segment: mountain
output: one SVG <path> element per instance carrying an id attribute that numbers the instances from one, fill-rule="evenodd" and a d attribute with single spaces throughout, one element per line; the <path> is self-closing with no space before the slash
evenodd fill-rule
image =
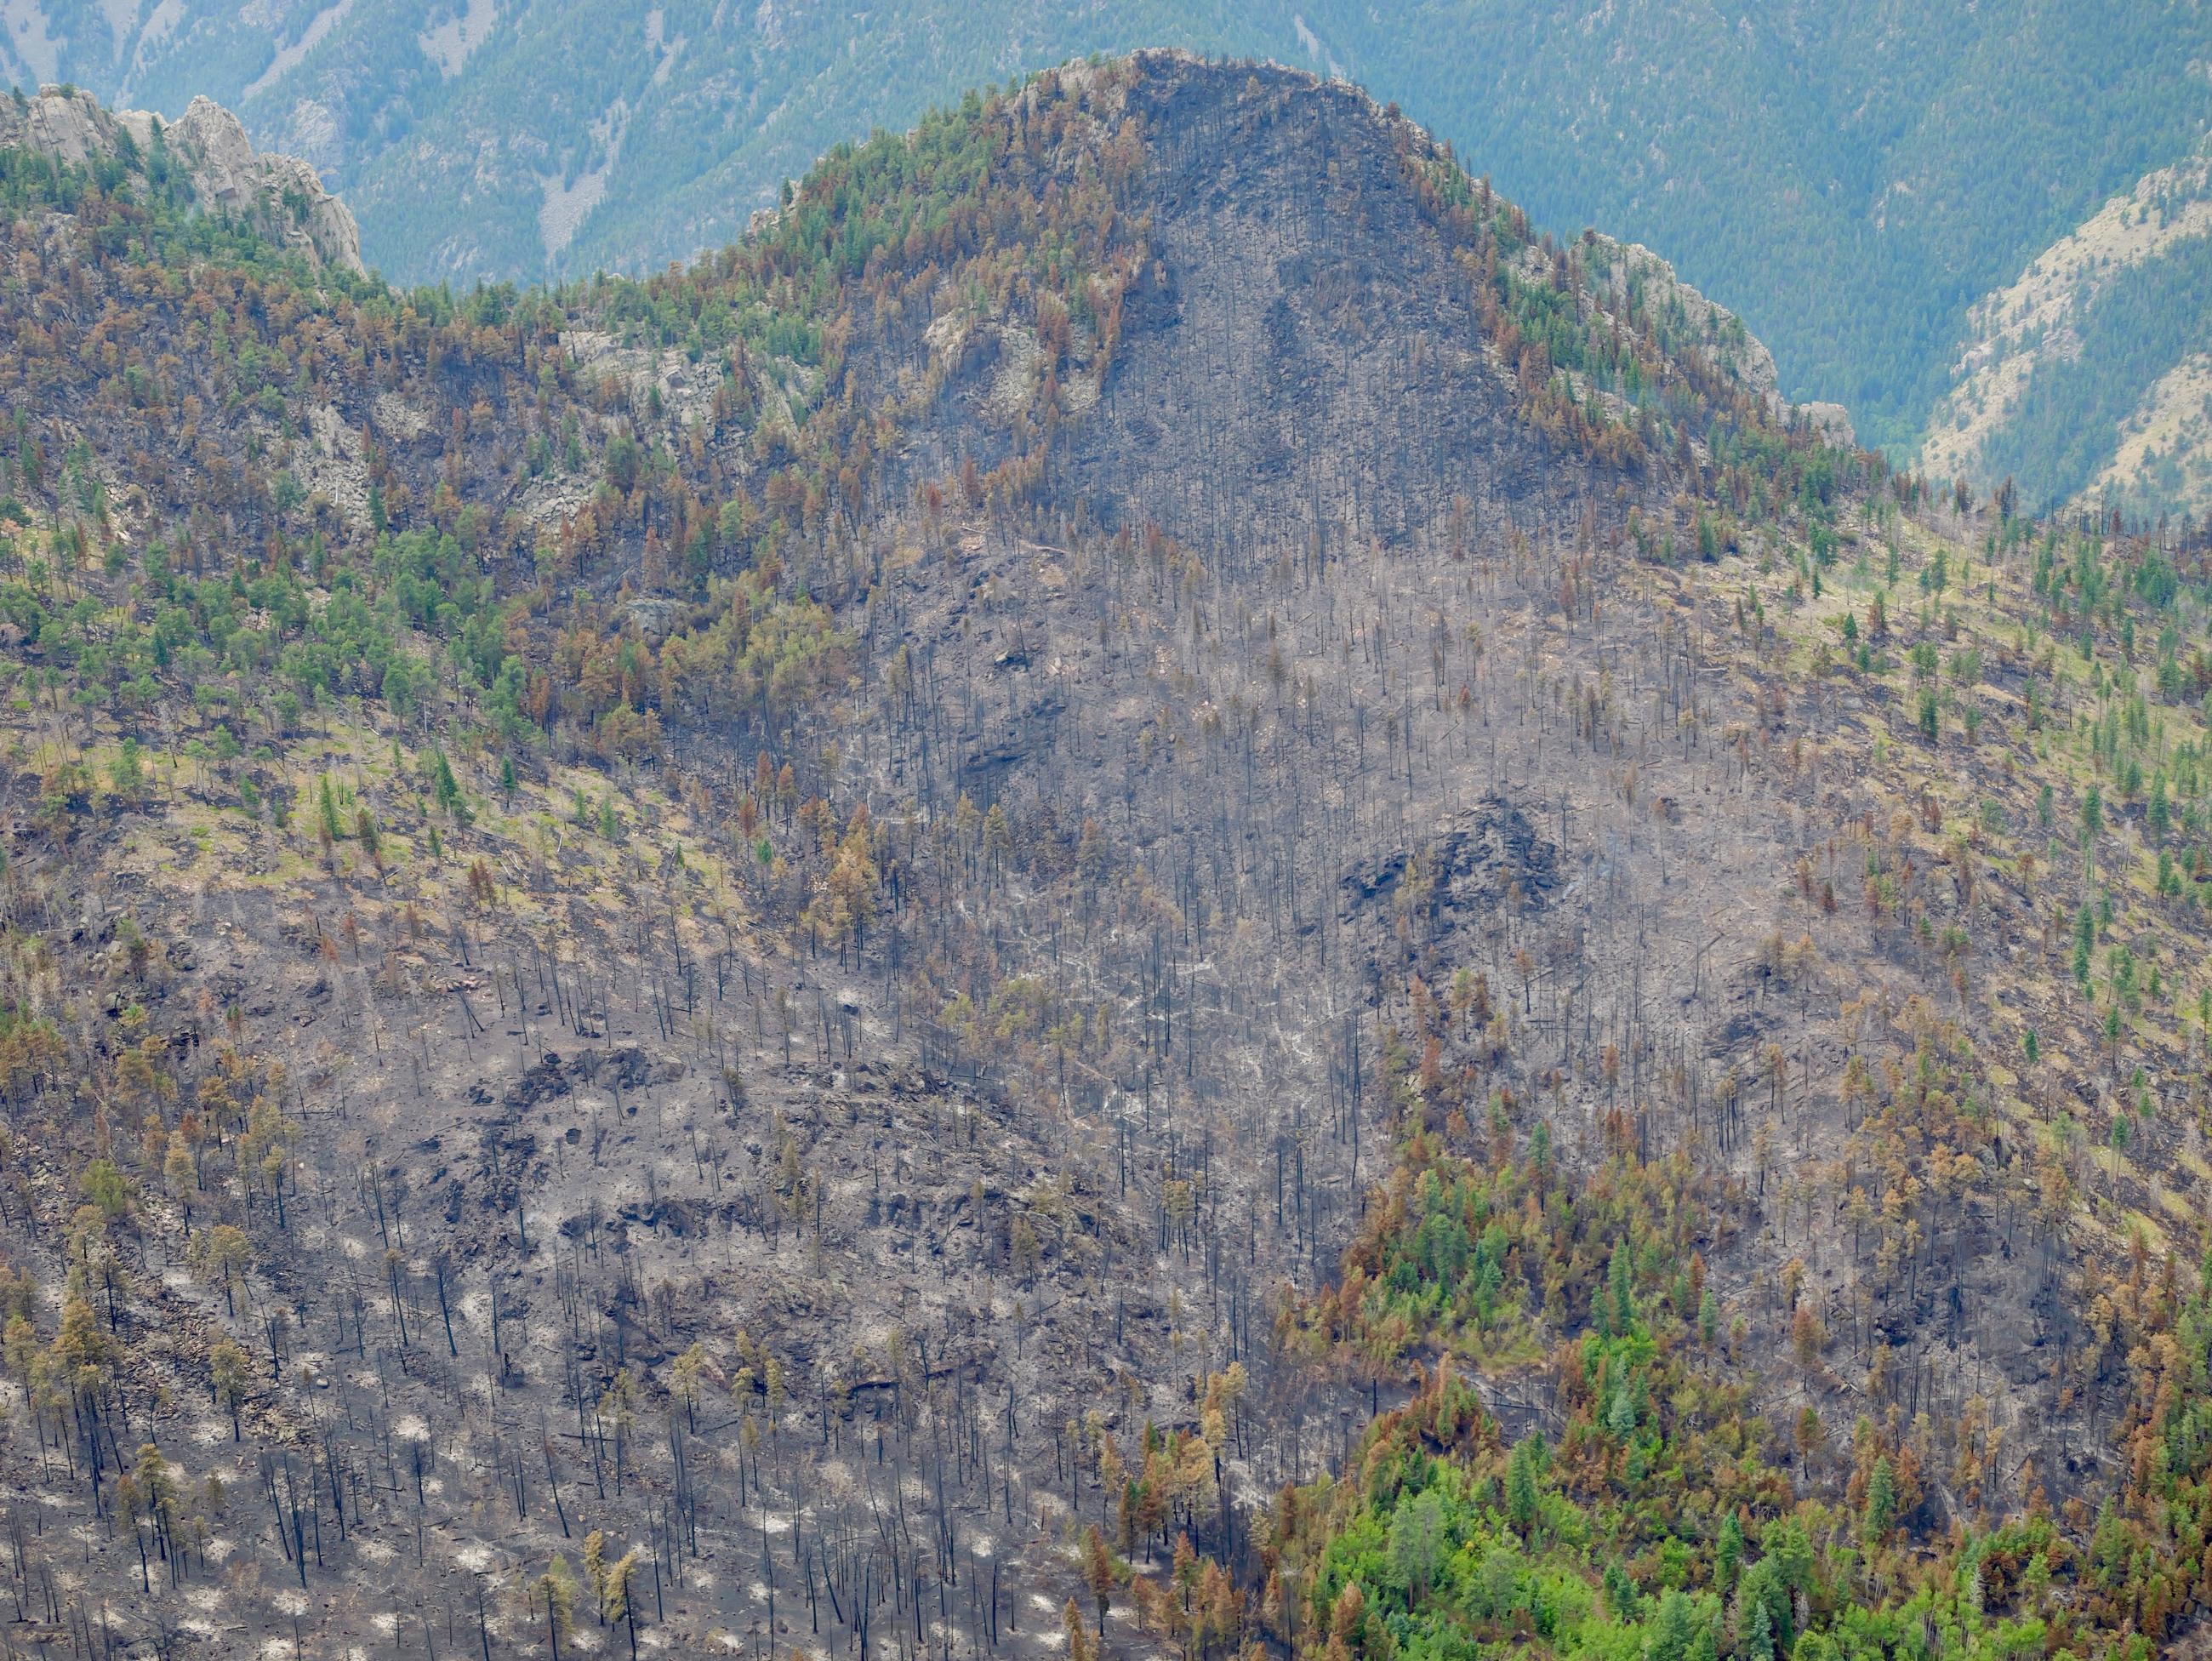
<path id="1" fill-rule="evenodd" d="M 301 257 L 309 264 L 364 276 L 357 225 L 345 205 L 325 189 L 313 169 L 295 157 L 257 153 L 235 116 L 205 98 L 195 99 L 175 123 L 140 110 L 110 113 L 82 90 L 54 91 L 0 102 L 0 148 L 43 157 L 66 168 L 92 167 L 137 177 L 149 199 L 165 197 L 217 219 L 240 222 L 255 240 Z"/>
<path id="2" fill-rule="evenodd" d="M 12 10 L 13 67 L 27 88 L 68 76 L 105 95 L 172 112 L 201 92 L 236 107 L 262 142 L 311 159 L 362 214 L 376 264 L 406 281 L 474 281 L 652 269 L 726 241 L 832 144 L 882 125 L 901 130 L 972 85 L 1091 52 L 1154 42 L 1254 51 L 1264 36 L 1237 26 L 1228 8 L 1187 18 L 1174 9 L 1011 4 L 976 9 L 906 3 L 857 15 L 830 8 L 685 3 L 649 7 L 415 0 L 374 7 L 290 0 L 246 8 L 210 0 L 112 5 L 27 0 Z"/>
<path id="3" fill-rule="evenodd" d="M 1565 231 L 1593 223 L 1666 251 L 1698 284 L 1737 310 L 1775 351 L 1790 395 L 1842 402 L 1871 439 L 1908 454 L 1961 349 L 1974 303 L 2014 282 L 2038 252 L 2141 177 L 2187 156 L 2212 119 L 2212 86 L 2201 73 L 2212 21 L 2195 4 L 2002 3 L 1959 7 L 1698 4 L 1650 0 L 1574 13 L 1442 0 L 1372 17 L 1364 5 L 1316 6 L 1303 15 L 1343 67 L 1433 125 L 1539 220 Z"/>
<path id="4" fill-rule="evenodd" d="M 527 288 L 395 289 L 172 161 L 166 131 L 42 96 L 0 151 L 0 368 L 12 429 L 0 466 L 0 1351 L 10 1644 L 304 1656 L 805 1649 L 1393 1658 L 1540 1646 L 1559 1656 L 2136 1655 L 2202 1642 L 2212 1457 L 2206 1164 L 2209 588 L 2202 541 L 2031 518 L 1893 467 L 1784 396 L 1755 334 L 1635 243 L 1550 234 L 1400 111 L 1282 68 L 1156 52 L 1069 64 L 831 154 L 741 238 L 676 271 Z"/>
<path id="5" fill-rule="evenodd" d="M 880 125 L 897 131 L 966 88 L 1093 52 L 1158 45 L 1262 57 L 1357 79 L 1401 104 L 1544 225 L 1567 234 L 1589 224 L 1662 250 L 1774 349 L 1789 397 L 1844 405 L 1866 436 L 1901 459 L 1976 393 L 1953 384 L 1990 315 L 2039 255 L 2120 194 L 2189 157 L 2212 119 L 2212 20 L 2187 0 L 2114 8 L 2067 0 L 1993 0 L 1971 8 L 1712 4 L 1638 0 L 1571 17 L 1509 0 L 1440 0 L 1389 9 L 1331 0 L 1294 7 L 888 3 L 862 10 L 694 1 L 644 8 L 546 0 L 412 0 L 373 7 L 303 0 L 235 7 L 216 0 L 20 0 L 9 12 L 9 71 L 27 87 L 61 77 L 174 114 L 200 92 L 238 106 L 259 143 L 311 159 L 361 214 L 373 263 L 403 280 L 472 282 L 652 270 L 730 239 L 821 152 Z M 2064 455 L 2029 439 L 1983 463 L 1942 440 L 1921 461 L 1957 459 L 1986 495 L 2011 468 L 2035 502 L 2064 499 L 2112 468 L 2134 478 L 2190 377 L 2155 391 L 2181 360 L 2170 338 L 2185 301 L 2112 300 L 2112 328 L 2067 374 L 2094 393 L 2053 392 L 2057 406 L 2145 407 L 2130 454 Z M 2180 501 L 2154 466 L 2128 499 L 2148 509 Z"/>
<path id="6" fill-rule="evenodd" d="M 1978 303 L 1952 388 L 1936 411 L 1923 457 L 1933 470 L 1992 484 L 2007 477 L 2031 480 L 2049 501 L 2145 518 L 2172 511 L 2203 516 L 2212 505 L 2211 361 L 2203 297 L 2212 258 L 2212 161 L 2202 149 L 2184 161 L 2151 172 L 2037 256 L 2017 283 Z"/>

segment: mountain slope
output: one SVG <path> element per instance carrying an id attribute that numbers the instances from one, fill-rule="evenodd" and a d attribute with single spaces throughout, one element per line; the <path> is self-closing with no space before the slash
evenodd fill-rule
<path id="1" fill-rule="evenodd" d="M 1907 447 L 1940 392 L 1969 306 L 2018 276 L 2030 257 L 2140 176 L 2187 154 L 2212 116 L 2212 88 L 2191 66 L 2207 57 L 2207 19 L 2197 7 L 2021 3 L 1937 10 L 1893 3 L 1859 7 L 1701 5 L 1658 0 L 1532 20 L 1522 6 L 1443 0 L 1377 22 L 1356 4 L 1316 6 L 1302 14 L 1347 70 L 1431 124 L 1542 222 L 1566 229 L 1590 222 L 1667 251 L 1692 280 L 1739 311 L 1776 352 L 1790 395 L 1842 402 L 1876 441 Z"/>
<path id="2" fill-rule="evenodd" d="M 2208 603 L 2202 545 L 2096 538 L 1959 505 L 1781 405 L 1763 347 L 1647 253 L 1600 236 L 1547 240 L 1413 125 L 1351 89 L 1279 70 L 1149 54 L 1063 69 L 830 156 L 742 241 L 650 281 L 410 295 L 285 252 L 156 187 L 145 157 L 6 154 L 0 377 L 19 416 L 0 470 L 0 848 L 6 1504 L 42 1524 L 1 1564 L 33 1641 L 358 1652 L 797 1647 L 1194 1654 L 1273 1640 L 1323 1661 L 1541 1641 L 1562 1654 L 1900 1652 L 2132 1653 L 2191 1634 L 2206 1530 L 2205 1093 Z"/>
<path id="3" fill-rule="evenodd" d="M 561 0 L 412 0 L 377 8 L 300 0 L 262 7 L 19 0 L 13 56 L 27 84 L 66 74 L 104 94 L 175 112 L 199 91 L 237 105 L 258 138 L 323 167 L 362 216 L 374 262 L 406 280 L 499 278 L 649 269 L 725 240 L 819 152 L 878 125 L 900 130 L 965 87 L 1093 52 L 1162 44 L 1261 56 L 1355 77 L 1409 109 L 1543 223 L 1566 234 L 1588 223 L 1663 250 L 1776 350 L 1789 396 L 1844 405 L 1869 438 L 1905 454 L 1921 435 L 1968 340 L 1968 313 L 2114 194 L 2190 154 L 2212 117 L 2212 23 L 2181 0 L 2114 9 L 2064 0 L 2006 0 L 1955 15 L 1905 5 L 1717 7 L 1644 0 L 1575 20 L 1533 16 L 1520 0 L 1449 0 L 1387 11 L 1330 0 L 1300 8 L 945 6 L 907 0 L 855 16 L 816 7 L 580 6 Z M 2021 481 L 2036 500 L 2079 488 L 2052 474 Z M 2114 368 L 2130 404 L 2148 385 Z"/>
<path id="4" fill-rule="evenodd" d="M 2037 257 L 2017 283 L 1978 303 L 1954 388 L 1936 411 L 1922 460 L 1935 473 L 1967 476 L 1986 490 L 2013 474 L 2033 481 L 2048 497 L 2148 515 L 2164 511 L 2203 511 L 2212 498 L 2212 459 L 2204 453 L 2205 332 L 2201 301 L 2212 237 L 2212 161 L 2203 153 L 2149 173 Z"/>

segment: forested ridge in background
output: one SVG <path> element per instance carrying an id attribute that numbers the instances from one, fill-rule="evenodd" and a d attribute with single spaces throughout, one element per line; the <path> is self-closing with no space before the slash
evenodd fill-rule
<path id="1" fill-rule="evenodd" d="M 650 279 L 404 291 L 352 268 L 339 210 L 264 165 L 211 173 L 202 134 L 28 98 L 0 145 L 0 1098 L 1 1647 L 52 1654 L 699 1653 L 1450 1661 L 1482 1655 L 2140 1657 L 2202 1645 L 2211 1589 L 2212 568 L 2203 540 L 1923 478 L 1790 407 L 1754 334 L 1651 254 L 1595 231 L 1556 238 L 1395 109 L 1285 70 L 1151 53 L 1054 70 L 830 156 L 744 239 Z"/>
<path id="2" fill-rule="evenodd" d="M 898 131 L 965 89 L 1095 52 L 1164 45 L 1258 57 L 1358 79 L 1382 99 L 1395 99 L 1558 234 L 1594 225 L 1658 249 L 1774 349 L 1788 396 L 1845 405 L 1865 439 L 1910 460 L 1918 445 L 1986 494 L 2010 473 L 2037 507 L 2091 494 L 2140 517 L 2204 508 L 2212 468 L 2202 289 L 2182 279 L 2105 296 L 2089 327 L 2008 341 L 1989 310 L 2110 199 L 2190 159 L 2212 118 L 2212 15 L 2189 0 L 1993 0 L 1962 6 L 1703 3 L 1650 0 L 1585 11 L 1504 0 L 1315 0 L 1310 5 L 940 3 L 906 0 L 871 7 L 579 4 L 576 0 L 281 0 L 247 8 L 220 0 L 18 0 L 1 35 L 0 69 L 29 88 L 60 78 L 176 115 L 200 92 L 239 108 L 258 143 L 310 158 L 362 216 L 370 261 L 404 283 L 640 274 L 729 240 L 820 153 L 879 126 Z M 2024 368 L 2048 338 L 2049 369 L 2023 400 L 1973 374 L 1996 339 Z"/>

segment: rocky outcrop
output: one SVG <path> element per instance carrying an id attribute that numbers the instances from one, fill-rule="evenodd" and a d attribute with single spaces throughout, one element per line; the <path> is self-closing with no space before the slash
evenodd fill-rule
<path id="1" fill-rule="evenodd" d="M 1641 243 L 1615 241 L 1591 233 L 1591 240 L 1609 245 L 1614 254 L 1606 279 L 1614 303 L 1625 303 L 1632 289 L 1642 289 L 1655 303 L 1654 310 L 1664 313 L 1670 301 L 1679 307 L 1686 337 L 1772 408 L 1780 409 L 1778 370 L 1771 351 L 1729 311 L 1680 277 L 1673 264 Z"/>
<path id="2" fill-rule="evenodd" d="M 115 152 L 117 119 L 88 94 L 46 86 L 32 98 L 19 94 L 0 100 L 0 147 L 27 149 L 47 154 L 65 163 L 79 166 Z"/>
<path id="3" fill-rule="evenodd" d="M 1796 413 L 1808 422 L 1832 444 L 1849 448 L 1856 444 L 1855 429 L 1847 408 L 1839 403 L 1814 400 L 1794 405 Z"/>
<path id="4" fill-rule="evenodd" d="M 1770 350 L 1733 313 L 1680 278 L 1672 264 L 1640 243 L 1615 243 L 1591 233 L 1593 240 L 1607 243 L 1616 252 L 1608 272 L 1608 284 L 1616 301 L 1625 301 L 1633 287 L 1642 290 L 1662 315 L 1673 308 L 1681 315 L 1686 338 L 1760 399 L 1777 420 L 1803 420 L 1828 443 L 1848 448 L 1856 446 L 1855 429 L 1846 406 L 1836 402 L 1814 401 L 1793 404 L 1780 392 L 1776 363 Z"/>
<path id="5" fill-rule="evenodd" d="M 349 209 L 325 188 L 312 165 L 294 156 L 256 152 L 236 115 L 205 97 L 197 97 L 166 135 L 173 150 L 188 161 L 201 202 L 210 210 L 255 219 L 264 231 L 291 247 L 313 253 L 321 263 L 362 272 L 359 230 Z M 129 122 L 140 115 L 133 111 L 121 118 Z"/>
<path id="6" fill-rule="evenodd" d="M 75 166 L 118 156 L 136 170 L 160 147 L 180 165 L 202 210 L 245 221 L 270 240 L 319 265 L 363 273 L 358 227 L 344 204 L 328 192 L 311 165 L 295 157 L 258 152 L 235 115 L 205 97 L 195 98 L 182 118 L 166 125 L 158 115 L 144 111 L 109 112 L 83 91 L 46 86 L 33 96 L 0 100 L 0 148 L 27 148 Z"/>

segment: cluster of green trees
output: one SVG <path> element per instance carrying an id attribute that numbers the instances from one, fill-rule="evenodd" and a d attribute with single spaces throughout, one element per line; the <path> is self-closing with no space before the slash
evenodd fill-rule
<path id="1" fill-rule="evenodd" d="M 2207 1593 L 2198 1560 L 2212 1532 L 2212 1261 L 2186 1299 L 2148 1285 L 2152 1340 L 2132 1354 L 2127 1491 L 2067 1527 L 2040 1503 L 2002 1525 L 1929 1534 L 1916 1438 L 1863 1415 L 1841 1445 L 1809 1398 L 1793 1434 L 1796 1460 L 1822 1459 L 1829 1478 L 1800 1487 L 1734 1368 L 1697 1253 L 1684 1244 L 1712 1225 L 1681 1164 L 1641 1165 L 1624 1148 L 1585 1190 L 1554 1186 L 1538 1146 L 1472 1159 L 1417 1130 L 1336 1293 L 1323 1296 L 1310 1317 L 1363 1360 L 1409 1344 L 1439 1358 L 1411 1404 L 1379 1419 L 1343 1477 L 1280 1496 L 1267 1552 L 1279 1635 L 1312 1656 L 1467 1658 L 1534 1644 L 1558 1656 L 1647 1657 L 2150 1656 L 2169 1622 Z M 1458 1369 L 1480 1363 L 1495 1380 L 1516 1355 L 1546 1379 L 1551 1420 L 1510 1440 Z M 1548 1310 L 1538 1342 L 1529 1311 Z"/>

